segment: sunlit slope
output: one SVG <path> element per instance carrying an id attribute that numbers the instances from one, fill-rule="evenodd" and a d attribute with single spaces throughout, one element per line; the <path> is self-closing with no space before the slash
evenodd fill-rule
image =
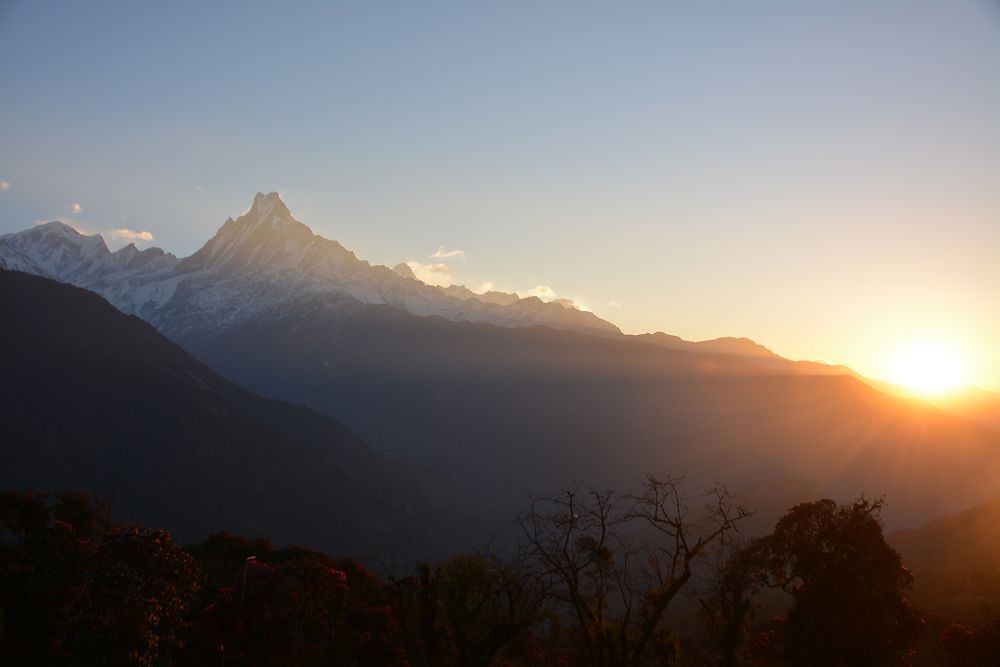
<path id="1" fill-rule="evenodd" d="M 986 425 L 1000 431 L 1000 394 L 973 388 L 968 388 L 946 394 L 932 399 L 934 404 L 949 412 Z"/>
<path id="2" fill-rule="evenodd" d="M 955 387 L 945 391 L 920 393 L 912 388 L 863 376 L 847 366 L 835 365 L 812 361 L 794 361 L 784 358 L 758 343 L 746 338 L 724 338 L 694 342 L 663 333 L 633 335 L 634 339 L 646 341 L 668 349 L 698 353 L 726 354 L 739 357 L 752 362 L 767 369 L 807 375 L 848 375 L 859 379 L 876 389 L 890 394 L 907 397 L 917 397 L 954 415 L 1000 430 L 1000 394 L 972 387 Z"/>
<path id="3" fill-rule="evenodd" d="M 346 422 L 376 448 L 443 467 L 509 511 L 523 504 L 525 494 L 549 491 L 570 483 L 629 486 L 646 471 L 687 468 L 693 484 L 719 480 L 738 485 L 779 476 L 797 479 L 835 497 L 888 495 L 887 518 L 892 526 L 913 525 L 981 502 L 1000 493 L 1000 433 L 949 415 L 920 401 L 888 396 L 849 376 L 811 376 L 764 368 L 740 356 L 692 353 L 629 339 L 613 340 L 542 328 L 508 329 L 414 317 L 386 307 L 327 308 L 320 300 L 273 312 L 220 336 L 182 339 L 184 344 L 226 376 L 261 393 L 305 403 Z"/>
<path id="4" fill-rule="evenodd" d="M 394 552 L 409 556 L 449 553 L 459 525 L 437 500 L 442 484 L 370 451 L 356 436 L 335 421 L 307 409 L 257 397 L 224 380 L 137 318 L 124 315 L 92 292 L 23 273 L 0 271 L 0 347 L 4 352 L 0 400 L 0 490 L 85 491 L 113 495 L 118 518 L 172 529 L 180 540 L 202 539 L 211 531 L 225 529 L 359 555 Z"/>

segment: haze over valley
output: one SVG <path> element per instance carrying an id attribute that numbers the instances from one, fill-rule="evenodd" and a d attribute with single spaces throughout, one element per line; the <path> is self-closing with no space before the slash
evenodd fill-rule
<path id="1" fill-rule="evenodd" d="M 140 251 L 132 244 L 111 253 L 101 237 L 84 235 L 57 220 L 0 238 L 1 266 L 76 285 L 101 294 L 124 313 L 144 319 L 219 374 L 260 395 L 309 407 L 341 422 L 378 453 L 438 471 L 486 520 L 483 536 L 501 531 L 529 496 L 584 481 L 599 487 L 621 488 L 651 470 L 684 470 L 697 487 L 717 480 L 735 489 L 776 479 L 793 480 L 838 499 L 885 493 L 891 500 L 884 513 L 890 528 L 910 527 L 996 498 L 1000 482 L 998 431 L 915 399 L 896 396 L 847 368 L 786 360 L 753 341 L 736 337 L 693 343 L 665 334 L 625 335 L 613 324 L 568 304 L 506 294 L 424 284 L 403 267 L 373 266 L 337 242 L 313 234 L 274 193 L 258 193 L 245 214 L 229 219 L 195 254 L 181 259 L 156 247 Z M 32 484 L 44 489 L 54 484 L 42 476 Z"/>

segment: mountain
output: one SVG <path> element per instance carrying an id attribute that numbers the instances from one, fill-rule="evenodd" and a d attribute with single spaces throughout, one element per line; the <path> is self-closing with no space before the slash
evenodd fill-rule
<path id="1" fill-rule="evenodd" d="M 686 470 L 693 490 L 718 480 L 737 488 L 774 478 L 787 478 L 843 501 L 862 493 L 888 496 L 887 519 L 892 527 L 911 526 L 994 498 L 1000 488 L 1000 434 L 913 399 L 888 395 L 864 383 L 847 368 L 787 360 L 748 339 L 727 338 L 695 343 L 664 334 L 625 336 L 610 324 L 567 305 L 494 293 L 479 296 L 462 287 L 436 288 L 412 279 L 408 265 L 391 268 L 368 265 L 336 242 L 320 238 L 292 217 L 278 196 L 258 194 L 247 214 L 230 220 L 193 256 L 179 260 L 163 253 L 144 262 L 110 259 L 122 252 L 68 252 L 65 239 L 50 245 L 46 232 L 55 232 L 82 247 L 89 237 L 40 228 L 0 238 L 0 256 L 96 290 L 124 311 L 139 315 L 221 375 L 261 395 L 306 405 L 347 425 L 377 451 L 444 470 L 489 515 L 492 527 L 504 524 L 525 505 L 527 496 L 585 484 L 630 489 L 645 473 Z"/>
<path id="2" fill-rule="evenodd" d="M 847 375 L 870 382 L 846 366 L 829 364 L 813 361 L 795 361 L 782 357 L 764 346 L 748 338 L 726 337 L 703 341 L 688 341 L 676 336 L 659 332 L 648 334 L 640 334 L 632 337 L 638 340 L 651 343 L 667 349 L 702 354 L 730 355 L 743 358 L 765 368 L 806 375 Z"/>
<path id="3" fill-rule="evenodd" d="M 20 270 L 68 282 L 99 293 L 124 312 L 142 317 L 167 335 L 178 340 L 194 331 L 220 331 L 248 320 L 274 306 L 316 296 L 337 296 L 326 304 L 348 309 L 364 304 L 386 304 L 419 316 L 438 315 L 454 321 L 486 322 L 503 327 L 542 325 L 606 335 L 620 335 L 618 328 L 590 313 L 560 303 L 493 292 L 481 295 L 461 287 L 442 288 L 423 284 L 411 272 L 370 265 L 336 242 L 319 236 L 294 218 L 277 193 L 257 194 L 250 209 L 236 220 L 230 218 L 206 244 L 190 257 L 179 259 L 156 248 L 140 252 L 132 245 L 111 254 L 100 236 L 85 236 L 59 221 L 0 237 L 0 268 Z"/>
<path id="4" fill-rule="evenodd" d="M 117 518 L 172 528 L 181 540 L 200 539 L 212 531 L 225 529 L 362 556 L 393 551 L 411 556 L 449 553 L 463 526 L 439 490 L 448 485 L 439 477 L 378 455 L 341 424 L 312 410 L 258 397 L 223 379 L 136 317 L 126 316 L 92 292 L 20 272 L 0 271 L 1 349 L 5 350 L 0 417 L 0 489 L 49 491 L 81 490 L 114 495 Z"/>
<path id="5" fill-rule="evenodd" d="M 642 334 L 635 336 L 636 339 L 655 344 L 668 349 L 698 353 L 711 353 L 746 357 L 754 359 L 777 360 L 782 359 L 769 349 L 749 339 L 728 337 L 696 342 L 688 341 L 676 336 L 660 332 L 648 334 Z"/>
<path id="6" fill-rule="evenodd" d="M 990 619 L 1000 607 L 1000 563 L 996 557 L 1000 552 L 1000 497 L 955 515 L 935 520 L 915 529 L 900 531 L 889 536 L 888 541 L 902 555 L 904 563 L 913 571 L 915 578 L 914 598 L 922 607 L 968 622 L 981 621 L 984 615 Z"/>
<path id="7" fill-rule="evenodd" d="M 948 412 L 985 425 L 1000 431 L 1000 394 L 975 388 L 967 388 L 962 390 L 946 393 L 930 399 L 933 404 Z"/>
<path id="8" fill-rule="evenodd" d="M 859 379 L 878 391 L 911 399 L 914 395 L 911 389 L 863 376 L 847 366 L 830 364 L 814 361 L 794 361 L 783 357 L 750 339 L 729 337 L 697 342 L 688 341 L 676 336 L 660 332 L 651 334 L 641 334 L 632 337 L 672 350 L 738 356 L 770 369 L 805 375 L 845 375 Z M 951 414 L 1000 431 L 1000 395 L 976 388 L 969 387 L 923 398 L 923 400 Z"/>
<path id="9" fill-rule="evenodd" d="M 894 528 L 911 525 L 994 498 L 1000 486 L 1000 433 L 947 414 L 922 401 L 887 395 L 850 376 L 797 374 L 762 367 L 740 356 L 681 352 L 630 338 L 607 338 L 537 327 L 511 329 L 413 316 L 385 306 L 362 306 L 345 319 L 317 300 L 293 309 L 279 307 L 226 332 L 188 338 L 189 350 L 228 378 L 263 394 L 305 404 L 348 423 L 376 449 L 445 469 L 510 516 L 523 506 L 528 495 L 582 485 L 630 489 L 647 471 L 686 470 L 693 490 L 717 480 L 735 487 L 778 476 L 800 480 L 826 495 L 846 501 L 860 494 L 888 496 L 887 520 Z"/>

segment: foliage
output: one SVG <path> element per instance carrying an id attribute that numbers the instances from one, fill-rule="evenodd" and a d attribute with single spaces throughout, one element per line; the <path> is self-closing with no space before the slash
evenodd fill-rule
<path id="1" fill-rule="evenodd" d="M 198 571 L 191 558 L 173 543 L 168 532 L 130 526 L 112 527 L 108 503 L 93 502 L 83 494 L 44 495 L 10 493 L 0 494 L 0 601 L 6 626 L 0 642 L 0 655 L 5 663 L 29 665 L 78 664 L 171 665 L 183 645 L 188 609 L 197 588 Z"/>
<path id="2" fill-rule="evenodd" d="M 950 664 L 954 667 L 994 667 L 1000 664 L 1000 617 L 990 622 L 985 623 L 976 628 L 960 625 L 954 625 L 944 632 L 940 638 L 940 642 L 946 653 Z"/>
<path id="3" fill-rule="evenodd" d="M 185 644 L 190 608 L 197 592 L 200 574 L 191 557 L 174 543 L 167 531 L 128 525 L 111 529 L 103 536 L 90 574 L 86 608 L 74 624 L 79 625 L 77 655 L 94 664 L 136 665 L 144 667 L 172 664 Z"/>
<path id="4" fill-rule="evenodd" d="M 71 623 L 86 609 L 89 574 L 96 559 L 100 540 L 107 526 L 109 513 L 107 503 L 95 503 L 82 493 L 50 496 L 27 493 L 0 493 L 0 601 L 4 630 L 0 640 L 0 663 L 25 665 L 47 665 L 67 662 L 72 650 L 73 637 L 70 631 Z"/>
<path id="5" fill-rule="evenodd" d="M 389 588 L 358 563 L 346 560 L 335 560 L 320 552 L 299 548 L 277 550 L 266 540 L 249 541 L 229 534 L 216 534 L 190 550 L 202 563 L 213 587 L 203 601 L 203 609 L 196 619 L 190 658 L 210 664 L 223 658 L 230 665 L 400 664 L 404 662 L 402 643 Z"/>
<path id="6" fill-rule="evenodd" d="M 864 666 L 909 664 L 923 632 L 922 622 L 904 598 L 913 578 L 885 541 L 879 516 L 883 502 L 860 500 L 846 506 L 827 500 L 793 506 L 769 535 L 748 542 L 736 540 L 735 530 L 747 513 L 722 489 L 711 489 L 705 506 L 694 512 L 685 502 L 679 478 L 650 477 L 634 495 L 609 492 L 569 493 L 535 502 L 519 519 L 526 540 L 522 551 L 511 559 L 480 552 L 419 565 L 405 576 L 376 577 L 364 564 L 299 547 L 277 548 L 267 539 L 249 540 L 223 532 L 181 550 L 166 531 L 111 523 L 108 504 L 82 495 L 0 494 L 0 665 L 390 665 L 480 667 L 671 664 Z M 1000 665 L 1000 619 L 974 628 L 955 625 L 940 635 L 932 659 L 962 666 Z M 701 615 L 715 654 L 689 636 L 682 641 L 667 622 L 667 610 L 707 572 L 712 576 L 700 591 Z M 755 622 L 760 598 L 777 591 L 788 595 L 785 617 Z"/>

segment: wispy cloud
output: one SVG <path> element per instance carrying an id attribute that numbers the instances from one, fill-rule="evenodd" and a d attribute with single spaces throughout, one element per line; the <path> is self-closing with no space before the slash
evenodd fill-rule
<path id="1" fill-rule="evenodd" d="M 441 286 L 448 286 L 454 283 L 453 277 L 449 268 L 446 264 L 442 263 L 423 264 L 419 262 L 411 261 L 406 262 L 419 281 L 430 285 Z"/>
<path id="2" fill-rule="evenodd" d="M 5 191 L 10 189 L 12 184 L 8 181 L 4 180 L 0 180 L 0 191 Z"/>
<path id="3" fill-rule="evenodd" d="M 465 261 L 466 255 L 464 251 L 459 249 L 449 250 L 444 246 L 439 246 L 439 248 L 432 254 L 428 256 L 435 259 L 448 259 L 453 258 Z"/>
<path id="4" fill-rule="evenodd" d="M 82 208 L 80 204 L 77 202 L 73 202 L 69 207 L 71 211 L 75 214 L 78 214 L 82 212 Z"/>
<path id="5" fill-rule="evenodd" d="M 195 185 L 194 188 L 195 191 L 199 192 L 203 192 L 205 191 L 204 187 L 203 187 L 199 185 Z"/>
<path id="6" fill-rule="evenodd" d="M 123 239 L 133 241 L 148 242 L 154 240 L 154 235 L 148 231 L 140 231 L 123 228 L 116 228 L 111 230 L 111 237 L 118 239 Z"/>
<path id="7" fill-rule="evenodd" d="M 623 306 L 622 302 L 618 301 L 610 301 L 607 305 L 613 308 L 619 308 Z"/>

